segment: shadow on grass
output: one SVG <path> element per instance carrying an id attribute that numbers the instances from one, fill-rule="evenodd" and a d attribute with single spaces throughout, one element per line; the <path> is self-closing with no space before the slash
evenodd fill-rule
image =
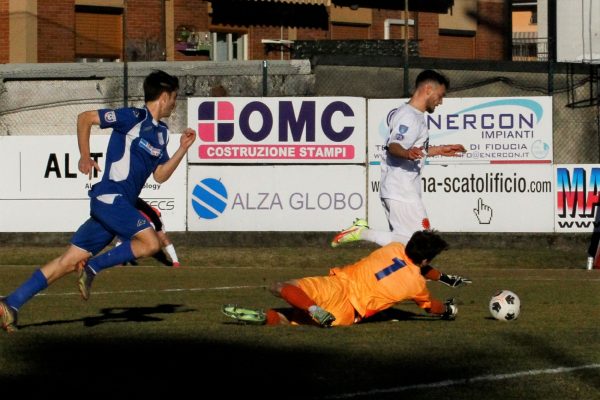
<path id="1" fill-rule="evenodd" d="M 514 364 L 515 353 L 500 350 L 515 348 L 543 366 L 575 366 L 587 363 L 558 347 L 551 346 L 536 335 L 508 333 L 499 339 L 498 351 L 477 347 L 448 347 L 448 351 L 433 351 L 426 345 L 409 347 L 403 337 L 403 324 L 392 324 L 386 343 L 373 342 L 367 337 L 357 341 L 347 340 L 351 337 L 359 338 L 360 326 L 328 330 L 281 327 L 218 327 L 193 328 L 188 332 L 177 331 L 172 335 L 148 333 L 129 335 L 120 331 L 111 336 L 90 334 L 90 330 L 74 336 L 42 335 L 31 334 L 8 336 L 1 341 L 0 358 L 9 368 L 0 368 L 0 381 L 4 390 L 22 395 L 32 394 L 55 395 L 64 398 L 78 397 L 135 398 L 176 398 L 183 395 L 201 399 L 225 398 L 296 399 L 338 398 L 377 399 L 478 399 L 525 398 L 529 399 L 566 398 L 560 393 L 545 397 L 538 394 L 542 385 L 530 388 L 526 395 L 520 396 L 512 386 L 523 388 L 521 378 L 470 382 L 468 378 L 516 372 L 521 369 Z M 192 311 L 173 304 L 165 304 L 154 307 L 110 308 L 102 310 L 100 316 L 76 320 L 97 323 L 131 321 L 140 322 L 161 320 L 160 314 Z M 382 315 L 380 320 L 436 320 L 430 317 L 398 309 L 392 309 Z M 599 371 L 576 371 L 578 381 L 590 387 L 597 386 Z M 451 381 L 460 382 L 455 385 L 404 390 L 394 389 L 417 385 Z M 564 377 L 550 375 L 542 378 L 546 382 Z M 427 335 L 433 324 L 427 324 L 422 334 Z M 345 345 L 333 346 L 331 340 L 342 341 Z M 74 321 L 51 321 L 45 324 L 69 323 Z"/>
<path id="2" fill-rule="evenodd" d="M 84 326 L 89 327 L 93 327 L 105 323 L 142 322 L 152 322 L 161 321 L 164 319 L 158 315 L 163 314 L 169 314 L 195 311 L 194 309 L 186 308 L 179 304 L 161 304 L 153 307 L 132 307 L 104 308 L 100 310 L 101 315 L 81 318 L 77 319 L 59 320 L 54 320 L 37 323 L 23 325 L 19 325 L 19 330 L 23 330 L 29 328 L 39 326 L 48 326 L 83 322 Z"/>
<path id="3" fill-rule="evenodd" d="M 440 320 L 440 317 L 421 313 L 416 313 L 396 308 L 390 308 L 372 316 L 361 321 L 361 324 L 378 322 L 401 321 L 417 320 L 424 321 L 436 321 Z"/>

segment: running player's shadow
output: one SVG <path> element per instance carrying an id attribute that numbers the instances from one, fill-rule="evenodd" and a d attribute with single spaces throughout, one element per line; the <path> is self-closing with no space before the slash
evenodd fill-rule
<path id="1" fill-rule="evenodd" d="M 182 310 L 183 305 L 177 304 L 161 304 L 153 307 L 128 307 L 104 308 L 100 310 L 101 315 L 81 318 L 77 319 L 61 320 L 55 320 L 18 326 L 19 329 L 23 329 L 38 326 L 49 326 L 70 323 L 83 322 L 84 326 L 89 327 L 93 327 L 105 323 L 136 322 L 156 322 L 165 319 L 156 314 L 167 314 L 196 311 L 195 309 L 183 308 Z"/>

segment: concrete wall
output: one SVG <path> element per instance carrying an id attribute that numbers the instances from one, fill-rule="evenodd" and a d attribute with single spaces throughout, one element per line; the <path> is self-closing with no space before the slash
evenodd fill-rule
<path id="1" fill-rule="evenodd" d="M 75 134 L 77 113 L 91 109 L 120 107 L 124 105 L 124 83 L 127 83 L 128 101 L 129 105 L 143 106 L 143 94 L 142 85 L 144 77 L 154 69 L 161 69 L 180 78 L 180 88 L 177 109 L 168 121 L 173 132 L 180 132 L 186 125 L 186 97 L 210 96 L 211 87 L 222 85 L 230 96 L 260 97 L 263 93 L 263 63 L 259 61 L 240 62 L 147 62 L 113 63 L 18 64 L 0 65 L 0 135 L 56 135 Z M 314 96 L 314 76 L 311 72 L 309 62 L 305 60 L 267 61 L 267 95 L 272 96 Z"/>

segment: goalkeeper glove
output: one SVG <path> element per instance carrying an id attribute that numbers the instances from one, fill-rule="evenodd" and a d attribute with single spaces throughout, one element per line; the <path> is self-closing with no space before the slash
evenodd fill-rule
<path id="1" fill-rule="evenodd" d="M 439 281 L 450 287 L 454 287 L 454 288 L 462 286 L 467 284 L 471 284 L 472 282 L 473 281 L 468 278 L 457 275 L 449 275 L 442 273 L 441 274 Z"/>
<path id="2" fill-rule="evenodd" d="M 455 298 L 449 298 L 451 299 L 447 299 L 444 303 L 445 307 L 445 311 L 442 315 L 441 319 L 446 320 L 453 320 L 455 319 L 458 312 L 458 308 L 457 307 Z"/>

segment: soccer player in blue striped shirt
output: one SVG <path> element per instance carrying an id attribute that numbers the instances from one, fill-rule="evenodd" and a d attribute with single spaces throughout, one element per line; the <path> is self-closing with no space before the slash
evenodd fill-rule
<path id="1" fill-rule="evenodd" d="M 80 172 L 90 175 L 94 167 L 99 170 L 97 162 L 90 157 L 90 144 L 91 126 L 98 125 L 102 128 L 112 128 L 106 155 L 105 171 L 100 182 L 96 183 L 89 192 L 90 200 L 90 218 L 81 225 L 72 237 L 70 247 L 60 256 L 35 271 L 30 278 L 9 295 L 0 301 L 0 322 L 3 329 L 9 332 L 16 330 L 17 314 L 19 309 L 35 295 L 66 274 L 79 270 L 79 289 L 84 301 L 89 298 L 92 283 L 96 275 L 103 270 L 141 257 L 152 256 L 160 249 L 160 241 L 149 221 L 140 214 L 135 205 L 137 199 L 144 185 L 151 174 L 158 183 L 164 182 L 170 177 L 186 154 L 195 139 L 195 131 L 189 127 L 183 131 L 177 151 L 170 157 L 167 151 L 169 132 L 167 125 L 160 120 L 170 116 L 176 104 L 177 92 L 179 87 L 178 78 L 161 71 L 154 71 L 144 79 L 145 106 L 141 108 L 130 107 L 117 109 L 105 109 L 81 112 L 77 121 L 77 134 L 80 156 L 78 167 Z M 99 255 L 101 250 L 111 243 L 116 235 L 123 239 L 123 244 Z"/>

